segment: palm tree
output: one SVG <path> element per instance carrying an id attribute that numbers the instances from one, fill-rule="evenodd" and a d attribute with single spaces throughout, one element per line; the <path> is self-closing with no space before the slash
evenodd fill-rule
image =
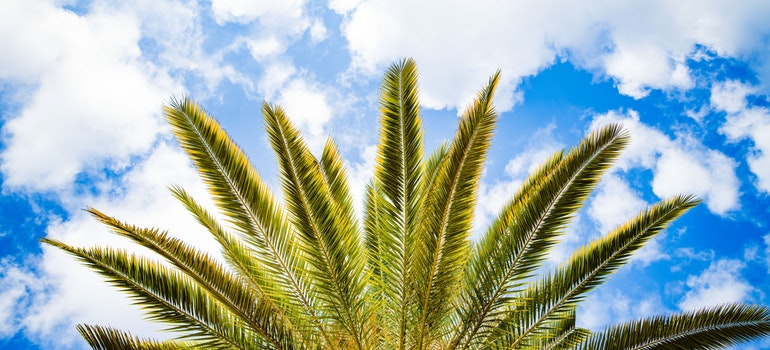
<path id="1" fill-rule="evenodd" d="M 374 177 L 366 188 L 363 221 L 356 217 L 342 160 L 334 142 L 328 140 L 319 159 L 314 157 L 280 106 L 262 105 L 267 132 L 279 163 L 284 205 L 277 202 L 246 156 L 211 116 L 189 99 L 176 100 L 163 110 L 180 144 L 196 166 L 219 211 L 210 213 L 182 188 L 172 187 L 172 192 L 221 245 L 222 257 L 213 257 L 162 231 L 132 226 L 90 208 L 89 212 L 113 231 L 158 254 L 161 261 L 110 247 L 78 248 L 47 238 L 44 242 L 67 251 L 98 272 L 140 306 L 150 320 L 164 323 L 179 337 L 165 341 L 144 339 L 111 327 L 79 325 L 78 330 L 95 349 L 237 348 L 251 349 L 714 349 L 770 335 L 770 309 L 760 305 L 728 304 L 680 314 L 663 315 L 619 324 L 596 333 L 576 326 L 576 307 L 590 292 L 626 263 L 635 251 L 699 201 L 688 195 L 662 200 L 604 236 L 577 250 L 568 260 L 541 275 L 545 259 L 598 182 L 628 142 L 628 134 L 618 125 L 609 125 L 589 134 L 574 148 L 554 154 L 535 170 L 506 204 L 478 242 L 469 241 L 479 180 L 498 116 L 491 104 L 500 73 L 495 73 L 461 117 L 455 137 L 425 157 L 417 91 L 417 70 L 413 60 L 403 60 L 391 66 L 385 75 L 381 95 L 381 125 Z"/>

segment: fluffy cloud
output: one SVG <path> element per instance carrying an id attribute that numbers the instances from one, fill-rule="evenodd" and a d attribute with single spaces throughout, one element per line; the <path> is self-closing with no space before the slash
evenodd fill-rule
<path id="1" fill-rule="evenodd" d="M 158 333 L 160 326 L 143 320 L 140 313 L 123 294 L 119 293 L 99 276 L 86 268 L 72 257 L 54 248 L 44 247 L 42 256 L 31 258 L 24 268 L 8 263 L 3 263 L 5 272 L 0 280 L 2 300 L 12 302 L 13 307 L 0 303 L 0 323 L 7 325 L 0 333 L 7 335 L 21 330 L 30 338 L 42 345 L 55 343 L 59 346 L 83 342 L 73 329 L 76 323 L 108 324 L 146 336 L 169 337 L 166 333 Z M 177 149 L 162 143 L 150 153 L 149 157 L 119 179 L 107 179 L 95 184 L 96 188 L 106 189 L 112 196 L 96 194 L 72 195 L 62 198 L 68 208 L 80 208 L 91 206 L 119 219 L 141 226 L 169 229 L 172 234 L 212 254 L 217 254 L 217 245 L 173 197 L 166 188 L 170 184 L 177 184 L 186 188 L 205 204 L 211 205 L 200 182 L 186 157 Z M 129 243 L 126 239 L 113 234 L 81 210 L 73 209 L 67 221 L 53 220 L 47 229 L 47 236 L 75 246 L 108 245 L 143 254 L 146 250 Z"/>
<path id="2" fill-rule="evenodd" d="M 619 121 L 631 134 L 631 142 L 616 164 L 619 168 L 625 170 L 632 168 L 652 169 L 654 173 L 652 190 L 660 199 L 683 193 L 697 195 L 704 199 L 708 208 L 714 213 L 722 215 L 739 207 L 739 183 L 735 173 L 736 164 L 733 160 L 721 153 L 707 148 L 693 137 L 686 134 L 678 134 L 675 140 L 656 129 L 646 125 L 639 120 L 639 115 L 631 110 L 625 115 L 613 112 L 594 117 L 592 127 Z"/>
<path id="3" fill-rule="evenodd" d="M 72 182 L 75 176 L 84 168 L 97 165 L 102 166 L 105 159 L 110 158 L 113 167 L 122 167 L 132 154 L 145 152 L 162 130 L 159 115 L 159 107 L 168 92 L 174 90 L 174 84 L 166 76 L 140 60 L 140 52 L 137 45 L 140 35 L 137 24 L 131 17 L 96 10 L 86 16 L 81 16 L 40 1 L 18 3 L 12 12 L 1 11 L 6 31 L 0 42 L 8 51 L 1 64 L 5 69 L 0 77 L 9 81 L 29 86 L 27 100 L 5 124 L 6 147 L 0 157 L 6 186 L 18 186 L 41 190 L 61 188 Z M 29 57 L 51 57 L 31 63 Z M 23 36 L 16 35 L 19 31 L 30 33 Z M 40 21 L 38 15 L 49 19 Z M 34 24 L 36 29 L 27 28 Z"/>
<path id="4" fill-rule="evenodd" d="M 559 57 L 565 57 L 585 68 L 594 69 L 615 79 L 621 92 L 636 98 L 644 97 L 651 89 L 686 89 L 693 86 L 685 60 L 696 56 L 696 45 L 702 45 L 724 56 L 743 57 L 768 52 L 761 37 L 770 27 L 765 19 L 770 11 L 770 5 L 759 0 L 737 7 L 721 1 L 638 1 L 619 3 L 611 1 L 599 1 L 588 4 L 578 1 L 509 2 L 500 0 L 437 2 L 424 2 L 371 0 L 367 1 L 333 1 L 330 6 L 346 16 L 343 28 L 356 67 L 368 71 L 374 71 L 399 57 L 412 56 L 420 63 L 423 78 L 424 105 L 432 108 L 457 107 L 470 98 L 486 76 L 499 67 L 504 71 L 503 86 L 498 106 L 505 111 L 516 101 L 510 91 L 521 79 L 550 65 Z M 426 16 L 438 21 L 425 21 Z"/>
<path id="5" fill-rule="evenodd" d="M 679 303 L 679 307 L 684 310 L 695 310 L 700 308 L 724 303 L 745 301 L 754 288 L 747 281 L 742 278 L 740 272 L 746 266 L 740 260 L 720 259 L 711 263 L 710 266 L 699 275 L 692 275 L 687 278 L 686 285 L 689 289 Z"/>
<path id="6" fill-rule="evenodd" d="M 722 111 L 727 114 L 726 121 L 719 130 L 732 142 L 748 139 L 753 143 L 753 148 L 747 156 L 747 161 L 750 171 L 757 176 L 756 188 L 766 193 L 770 193 L 770 138 L 766 137 L 770 134 L 770 112 L 767 108 L 748 106 L 745 98 L 756 91 L 753 87 L 734 81 L 727 81 L 714 85 L 711 92 L 711 106 L 718 111 Z"/>

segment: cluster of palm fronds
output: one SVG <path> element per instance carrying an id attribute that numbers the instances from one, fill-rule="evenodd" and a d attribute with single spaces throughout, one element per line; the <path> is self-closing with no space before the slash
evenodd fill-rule
<path id="1" fill-rule="evenodd" d="M 91 213 L 114 231 L 157 253 L 165 262 L 107 247 L 77 248 L 46 238 L 48 243 L 72 253 L 132 298 L 151 320 L 164 323 L 180 337 L 166 341 L 142 339 L 110 327 L 82 325 L 77 328 L 93 348 L 382 349 L 713 349 L 770 335 L 770 310 L 761 306 L 730 304 L 682 314 L 666 315 L 621 324 L 597 333 L 576 327 L 576 306 L 588 293 L 629 260 L 632 254 L 681 214 L 699 202 L 691 196 L 679 196 L 663 200 L 601 238 L 577 250 L 571 258 L 539 277 L 544 261 L 599 180 L 628 142 L 628 137 L 619 125 L 609 125 L 588 135 L 578 146 L 548 158 L 510 198 L 478 243 L 469 240 L 482 169 L 498 116 L 491 104 L 500 73 L 495 74 L 461 116 L 455 137 L 425 157 L 417 91 L 417 71 L 413 61 L 405 60 L 393 65 L 386 73 L 381 94 L 381 129 L 374 177 L 367 187 L 362 221 L 356 217 L 341 156 L 332 140 L 326 143 L 319 160 L 311 152 L 280 107 L 263 105 L 267 133 L 278 160 L 285 204 L 278 203 L 247 158 L 213 118 L 190 100 L 173 101 L 164 111 L 179 142 L 197 168 L 225 222 L 220 222 L 181 188 L 172 188 L 173 193 L 221 245 L 224 263 L 161 231 L 134 227 L 91 209 Z"/>

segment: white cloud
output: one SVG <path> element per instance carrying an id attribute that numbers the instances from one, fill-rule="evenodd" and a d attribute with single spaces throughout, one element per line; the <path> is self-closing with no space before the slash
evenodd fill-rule
<path id="1" fill-rule="evenodd" d="M 580 66 L 598 71 L 615 79 L 621 92 L 637 98 L 645 96 L 650 89 L 687 89 L 694 86 L 685 62 L 696 54 L 696 45 L 703 45 L 723 56 L 735 57 L 762 56 L 768 51 L 762 37 L 770 28 L 765 19 L 770 12 L 770 5 L 759 0 L 737 6 L 719 1 L 635 1 L 629 2 L 599 1 L 588 4 L 578 1 L 539 1 L 513 2 L 500 0 L 431 2 L 369 0 L 357 2 L 335 1 L 329 5 L 346 16 L 343 27 L 356 68 L 372 72 L 403 56 L 415 57 L 421 68 L 424 105 L 431 108 L 456 107 L 468 101 L 485 77 L 499 67 L 503 69 L 503 82 L 498 105 L 501 110 L 509 109 L 515 101 L 510 93 L 522 77 L 529 76 L 550 65 L 559 57 L 565 56 Z"/>
<path id="2" fill-rule="evenodd" d="M 10 115 L 4 126 L 6 147 L 0 156 L 6 185 L 41 190 L 59 189 L 71 183 L 76 175 L 85 168 L 108 165 L 119 168 L 132 155 L 147 151 L 155 138 L 162 132 L 160 117 L 160 105 L 169 92 L 175 90 L 175 85 L 166 75 L 141 60 L 138 42 L 140 35 L 138 25 L 132 17 L 108 12 L 95 11 L 83 17 L 38 1 L 32 1 L 20 6 L 0 21 L 25 27 L 27 23 L 38 23 L 36 28 L 23 37 L 26 46 L 35 47 L 34 53 L 21 47 L 16 41 L 18 29 L 3 28 L 12 31 L 0 36 L 0 43 L 10 51 L 4 57 L 3 65 L 9 72 L 3 78 L 32 87 L 16 115 Z M 29 63 L 31 57 L 52 57 L 56 59 Z M 39 21 L 39 10 L 49 21 Z"/>
<path id="3" fill-rule="evenodd" d="M 665 308 L 659 296 L 655 295 L 647 295 L 635 300 L 624 294 L 619 290 L 612 290 L 598 289 L 590 294 L 580 305 L 578 311 L 577 326 L 597 331 L 609 325 L 625 321 L 651 316 L 665 312 Z"/>
<path id="4" fill-rule="evenodd" d="M 214 16 L 217 22 L 221 25 L 230 22 L 245 24 L 258 19 L 271 22 L 278 23 L 282 20 L 296 20 L 301 18 L 303 14 L 303 6 L 306 0 L 284 0 L 262 1 L 240 0 L 213 0 L 211 5 Z"/>
<path id="5" fill-rule="evenodd" d="M 304 131 L 305 140 L 309 145 L 315 154 L 319 154 L 323 147 L 326 137 L 323 129 L 333 116 L 333 101 L 328 94 L 329 90 L 325 90 L 320 86 L 302 78 L 298 78 L 288 82 L 280 92 L 276 102 L 283 107 L 288 117 L 294 122 L 296 126 Z"/>
<path id="6" fill-rule="evenodd" d="M 713 108 L 730 113 L 736 113 L 741 111 L 746 108 L 746 96 L 754 92 L 754 88 L 737 81 L 726 81 L 714 85 L 711 90 L 710 101 Z"/>
<path id="7" fill-rule="evenodd" d="M 588 214 L 598 225 L 599 233 L 606 233 L 632 218 L 649 205 L 644 201 L 638 193 L 634 190 L 616 173 L 610 173 L 603 177 L 588 208 Z"/>
<path id="8" fill-rule="evenodd" d="M 83 342 L 73 328 L 78 323 L 107 324 L 142 335 L 163 338 L 169 337 L 169 333 L 157 333 L 161 326 L 144 321 L 138 309 L 99 276 L 86 268 L 74 258 L 56 249 L 45 246 L 41 256 L 36 257 L 23 269 L 10 269 L 2 277 L 0 284 L 6 286 L 0 293 L 12 299 L 24 301 L 9 314 L 0 303 L 0 323 L 14 326 L 40 345 L 53 344 L 58 346 Z M 172 234 L 195 246 L 216 256 L 218 251 L 216 243 L 194 220 L 167 190 L 168 185 L 177 184 L 186 188 L 205 205 L 211 206 L 204 189 L 186 157 L 176 148 L 161 143 L 148 157 L 120 179 L 106 179 L 94 186 L 107 190 L 110 196 L 102 194 L 71 194 L 63 198 L 64 206 L 71 209 L 69 221 L 53 220 L 47 229 L 47 237 L 60 240 L 74 246 L 114 246 L 141 253 L 145 250 L 112 233 L 80 209 L 91 206 L 119 219 L 141 226 L 169 229 Z"/>
<path id="9" fill-rule="evenodd" d="M 720 259 L 711 263 L 710 266 L 699 275 L 692 275 L 687 278 L 686 285 L 688 290 L 681 301 L 679 303 L 679 307 L 683 310 L 693 310 L 724 303 L 745 301 L 754 288 L 747 281 L 742 278 L 740 272 L 746 266 L 740 260 Z"/>
<path id="10" fill-rule="evenodd" d="M 678 134 L 676 139 L 672 139 L 660 131 L 641 122 L 638 113 L 630 111 L 625 116 L 614 111 L 594 117 L 592 128 L 614 122 L 620 122 L 631 134 L 631 142 L 616 164 L 621 169 L 639 168 L 650 169 L 654 172 L 652 188 L 655 195 L 661 198 L 665 198 L 680 194 L 693 194 L 702 197 L 710 211 L 722 215 L 739 208 L 739 182 L 735 173 L 736 164 L 732 159 L 717 151 L 709 149 L 689 134 Z"/>
<path id="11" fill-rule="evenodd" d="M 310 33 L 312 41 L 316 43 L 320 42 L 326 39 L 327 35 L 327 30 L 322 20 L 316 19 L 313 23 L 310 28 Z"/>
<path id="12" fill-rule="evenodd" d="M 753 93 L 755 89 L 748 85 L 733 81 L 727 81 L 713 86 L 711 93 L 711 106 L 718 111 L 723 111 L 727 113 L 726 121 L 718 130 L 727 137 L 729 141 L 735 142 L 749 138 L 753 144 L 753 150 L 746 156 L 750 171 L 758 177 L 755 185 L 761 192 L 770 193 L 770 138 L 766 137 L 770 134 L 770 112 L 767 108 L 747 106 L 746 96 Z"/>

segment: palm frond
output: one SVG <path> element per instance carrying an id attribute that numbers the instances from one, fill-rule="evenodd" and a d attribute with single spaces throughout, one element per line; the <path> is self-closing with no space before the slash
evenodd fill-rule
<path id="1" fill-rule="evenodd" d="M 483 240 L 477 254 L 471 264 L 473 271 L 470 276 L 479 276 L 465 299 L 470 311 L 465 314 L 467 334 L 460 333 L 458 337 L 465 337 L 464 343 L 469 344 L 475 336 L 484 338 L 497 327 L 496 323 L 501 320 L 500 313 L 511 307 L 510 302 L 516 300 L 513 296 L 540 265 L 586 198 L 595 187 L 602 175 L 617 157 L 628 141 L 628 136 L 619 125 L 609 125 L 586 136 L 579 145 L 573 148 L 564 156 L 557 154 L 527 181 L 519 196 L 515 196 L 492 227 L 492 234 L 497 240 Z"/>
<path id="2" fill-rule="evenodd" d="M 55 240 L 43 239 L 43 242 L 63 250 L 73 255 L 106 278 L 109 283 L 129 294 L 136 304 L 145 311 L 149 320 L 160 322 L 170 325 L 168 330 L 181 333 L 183 337 L 199 342 L 203 346 L 211 348 L 228 348 L 249 349 L 256 344 L 282 349 L 294 349 L 293 340 L 289 334 L 282 333 L 276 326 L 275 311 L 256 297 L 259 307 L 252 311 L 253 318 L 263 327 L 255 328 L 230 312 L 227 308 L 187 276 L 144 257 L 109 248 L 74 248 Z"/>
<path id="3" fill-rule="evenodd" d="M 244 280 L 227 270 L 207 254 L 201 252 L 164 232 L 160 232 L 156 229 L 143 229 L 119 221 L 92 208 L 88 210 L 97 220 L 110 227 L 115 233 L 128 238 L 158 254 L 196 282 L 199 287 L 207 291 L 211 297 L 216 299 L 233 314 L 256 329 L 266 328 L 259 319 L 254 319 L 259 314 L 251 314 L 250 311 L 268 310 L 274 313 L 270 327 L 274 328 L 277 333 L 295 343 L 301 343 L 300 335 L 282 310 L 269 298 L 254 298 L 255 290 L 248 288 Z M 263 290 L 257 289 L 257 295 L 264 295 Z"/>
<path id="4" fill-rule="evenodd" d="M 669 349 L 719 349 L 759 339 L 770 335 L 770 309 L 764 306 L 737 304 L 726 304 L 695 311 L 690 311 L 679 314 L 652 317 L 619 324 L 609 327 L 602 332 L 594 334 L 578 348 L 582 350 L 605 349 L 611 350 L 618 349 L 638 350 Z"/>
<path id="5" fill-rule="evenodd" d="M 241 149 L 233 142 L 215 119 L 207 114 L 199 105 L 186 98 L 180 101 L 172 101 L 170 105 L 164 108 L 165 115 L 180 145 L 193 162 L 207 187 L 216 205 L 242 235 L 256 253 L 251 255 L 265 271 L 264 276 L 271 279 L 284 290 L 291 291 L 286 295 L 275 294 L 267 296 L 274 298 L 290 298 L 293 304 L 303 308 L 305 317 L 311 317 L 318 310 L 314 297 L 307 295 L 308 291 L 300 249 L 284 209 L 275 201 L 267 186 L 261 179 L 255 169 Z M 269 285 L 262 285 L 263 290 L 270 290 Z"/>
<path id="6" fill-rule="evenodd" d="M 417 272 L 418 319 L 416 331 L 416 342 L 419 350 L 431 345 L 426 343 L 428 339 L 441 339 L 446 332 L 447 322 L 446 317 L 454 302 L 459 281 L 470 250 L 468 238 L 470 233 L 477 190 L 482 168 L 498 116 L 492 105 L 492 99 L 500 76 L 498 72 L 491 77 L 487 86 L 480 92 L 472 105 L 468 107 L 459 121 L 458 130 L 450 146 L 448 154 L 438 170 L 435 183 L 426 187 L 426 201 L 420 217 L 421 223 L 418 233 L 415 258 L 417 259 L 415 267 Z"/>
<path id="7" fill-rule="evenodd" d="M 555 273 L 543 279 L 521 295 L 520 299 L 527 301 L 531 304 L 521 312 L 515 313 L 515 318 L 521 318 L 512 323 L 519 327 L 518 332 L 521 342 L 526 343 L 528 338 L 535 336 L 548 319 L 558 317 L 571 308 L 584 297 L 586 293 L 605 281 L 607 277 L 626 263 L 632 254 L 668 225 L 672 221 L 700 202 L 692 196 L 678 196 L 658 203 L 607 235 L 578 250 L 569 261 L 557 269 Z"/>
<path id="8" fill-rule="evenodd" d="M 423 141 L 417 96 L 417 69 L 413 60 L 403 60 L 391 66 L 385 75 L 380 96 L 380 133 L 373 184 L 370 188 L 368 209 L 376 203 L 377 215 L 368 214 L 367 219 L 376 219 L 377 223 L 365 223 L 368 242 L 377 242 L 377 257 L 373 260 L 378 263 L 374 284 L 378 285 L 381 294 L 384 319 L 380 324 L 389 345 L 402 350 L 407 346 L 407 332 L 412 292 L 410 270 L 414 239 L 412 235 L 416 231 L 421 194 Z"/>
<path id="9" fill-rule="evenodd" d="M 173 341 L 159 341 L 151 339 L 145 339 L 137 337 L 131 334 L 114 328 L 81 324 L 76 326 L 77 331 L 81 334 L 85 341 L 95 350 L 124 350 L 128 349 L 143 350 L 168 350 L 193 349 L 197 347 L 195 343 L 191 342 Z"/>
<path id="10" fill-rule="evenodd" d="M 300 136 L 298 131 L 290 122 L 281 108 L 264 104 L 263 108 L 268 136 L 278 159 L 285 199 L 291 214 L 290 219 L 296 228 L 303 243 L 304 253 L 313 268 L 308 274 L 325 305 L 319 307 L 323 314 L 329 315 L 332 321 L 337 322 L 346 334 L 341 334 L 343 342 L 349 342 L 346 346 L 360 349 L 366 347 L 364 333 L 370 329 L 362 323 L 368 313 L 363 302 L 366 281 L 364 271 L 366 261 L 362 249 L 360 234 L 353 218 L 345 216 L 333 200 L 319 165 Z"/>

